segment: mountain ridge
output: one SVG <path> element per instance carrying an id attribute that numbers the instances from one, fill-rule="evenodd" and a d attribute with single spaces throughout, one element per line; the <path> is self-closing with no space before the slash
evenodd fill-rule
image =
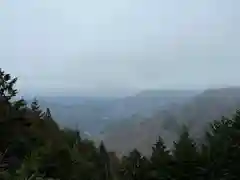
<path id="1" fill-rule="evenodd" d="M 201 138 L 202 136 L 203 129 L 207 127 L 209 123 L 223 116 L 231 116 L 240 106 L 240 88 L 238 87 L 230 88 L 210 89 L 206 90 L 199 94 L 193 97 L 188 101 L 181 105 L 177 105 L 169 106 L 169 109 L 161 110 L 153 116 L 151 118 L 143 119 L 134 122 L 130 120 L 123 122 L 118 123 L 115 127 L 111 127 L 109 132 L 106 131 L 103 139 L 106 145 L 110 150 L 114 150 L 118 152 L 123 153 L 128 152 L 134 148 L 139 149 L 142 153 L 149 154 L 151 150 L 149 145 L 155 142 L 159 135 L 165 139 L 166 144 L 170 147 L 172 146 L 172 142 L 175 140 L 182 125 L 184 124 L 188 126 L 192 135 L 196 138 Z"/>
<path id="2" fill-rule="evenodd" d="M 174 103 L 182 103 L 182 102 L 198 93 L 197 91 L 171 90 L 172 91 L 164 90 L 148 90 L 146 91 L 142 91 L 133 95 L 121 98 L 117 97 L 92 97 L 70 96 L 40 96 L 36 98 L 39 100 L 41 107 L 45 108 L 49 107 L 51 109 L 53 117 L 57 120 L 60 126 L 74 128 L 79 127 L 81 131 L 86 131 L 95 136 L 99 134 L 104 129 L 106 125 L 116 122 L 121 121 L 137 114 L 144 117 L 149 117 L 156 111 L 165 107 L 166 105 Z M 168 96 L 162 94 L 167 94 L 168 92 Z"/>

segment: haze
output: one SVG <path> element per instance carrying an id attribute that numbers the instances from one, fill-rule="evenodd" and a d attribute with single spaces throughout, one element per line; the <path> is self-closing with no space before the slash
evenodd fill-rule
<path id="1" fill-rule="evenodd" d="M 180 0 L 90 0 L 86 1 L 80 0 L 23 0 L 19 1 L 1 1 L 0 14 L 1 29 L 0 34 L 0 48 L 1 68 L 19 77 L 19 87 L 24 92 L 60 92 L 103 93 L 107 94 L 112 91 L 125 91 L 140 89 L 191 89 L 221 86 L 240 86 L 240 76 L 239 71 L 240 63 L 239 59 L 240 55 L 239 47 L 240 37 L 240 14 L 239 10 L 240 4 L 239 0 Z"/>

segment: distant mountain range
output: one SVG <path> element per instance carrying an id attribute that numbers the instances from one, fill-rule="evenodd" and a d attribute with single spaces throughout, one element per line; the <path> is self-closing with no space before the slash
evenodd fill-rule
<path id="1" fill-rule="evenodd" d="M 202 138 L 203 129 L 207 128 L 208 123 L 219 118 L 223 115 L 228 116 L 234 113 L 240 106 L 240 88 L 235 88 L 228 88 L 210 89 L 205 91 L 177 90 L 153 90 L 143 91 L 134 95 L 121 98 L 107 97 L 91 97 L 69 96 L 53 96 L 37 97 L 42 108 L 50 108 L 54 119 L 58 122 L 61 127 L 66 127 L 79 129 L 82 135 L 89 138 L 92 138 L 98 142 L 103 139 L 109 150 L 113 150 L 119 153 L 126 153 L 136 147 L 145 154 L 151 153 L 151 146 L 156 140 L 159 135 L 163 137 L 169 147 L 171 147 L 172 143 L 178 136 L 179 131 L 184 123 L 188 126 L 192 135 L 196 138 Z"/>
<path id="2" fill-rule="evenodd" d="M 39 101 L 42 108 L 49 107 L 55 120 L 63 127 L 77 128 L 84 132 L 85 131 L 93 136 L 98 136 L 105 128 L 111 124 L 125 120 L 130 118 L 133 116 L 138 116 L 143 118 L 150 117 L 157 111 L 166 107 L 172 104 L 180 104 L 186 101 L 196 95 L 198 91 L 159 90 L 147 90 L 139 93 L 135 95 L 129 96 L 123 98 L 105 97 L 91 97 L 69 96 L 43 96 L 37 97 Z"/>
<path id="3" fill-rule="evenodd" d="M 204 131 L 212 121 L 221 118 L 221 116 L 228 116 L 233 114 L 240 106 L 240 88 L 223 88 L 221 89 L 209 89 L 195 96 L 191 96 L 191 98 L 186 101 L 179 104 L 173 104 L 169 106 L 165 106 L 165 110 L 160 108 L 151 118 L 146 118 L 132 117 L 127 120 L 116 123 L 106 128 L 101 138 L 103 139 L 108 149 L 117 151 L 119 153 L 126 153 L 134 148 L 138 148 L 142 152 L 147 155 L 151 152 L 151 145 L 154 144 L 159 135 L 163 137 L 168 146 L 171 147 L 173 141 L 177 138 L 183 124 L 187 125 L 189 127 L 191 135 L 197 139 L 201 138 Z"/>

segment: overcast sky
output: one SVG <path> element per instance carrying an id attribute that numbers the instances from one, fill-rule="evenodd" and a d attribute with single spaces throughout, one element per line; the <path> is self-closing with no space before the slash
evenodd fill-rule
<path id="1" fill-rule="evenodd" d="M 126 89 L 197 88 L 202 88 L 226 85 L 240 85 L 240 0 L 234 0 L 1 0 L 0 11 L 0 66 L 5 70 L 19 77 L 18 87 L 24 91 L 46 92 L 60 90 L 68 92 L 72 91 L 79 92 L 103 89 Z"/>

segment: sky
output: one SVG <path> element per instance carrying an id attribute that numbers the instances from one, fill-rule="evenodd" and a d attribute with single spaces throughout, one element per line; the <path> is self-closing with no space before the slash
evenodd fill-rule
<path id="1" fill-rule="evenodd" d="M 124 0 L 13 0 L 0 0 L 0 58 L 1 68 L 19 78 L 18 87 L 23 92 L 45 93 L 49 92 L 100 93 L 108 93 L 112 91 L 121 91 L 133 89 L 176 89 L 203 88 L 240 85 L 240 75 L 239 71 L 240 63 L 240 19 L 240 0 Z"/>

